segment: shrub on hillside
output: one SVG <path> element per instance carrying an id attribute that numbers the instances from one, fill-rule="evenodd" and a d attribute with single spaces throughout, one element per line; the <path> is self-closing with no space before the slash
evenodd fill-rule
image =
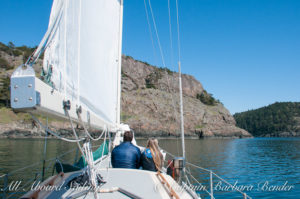
<path id="1" fill-rule="evenodd" d="M 9 77 L 5 77 L 7 78 L 0 79 L 0 84 L 1 82 L 0 89 L 0 107 L 6 106 L 7 107 L 11 106 L 10 105 L 10 89 L 9 91 L 10 85 L 10 79 Z"/>
<path id="2" fill-rule="evenodd" d="M 0 68 L 3 68 L 7 70 L 11 69 L 12 67 L 7 61 L 6 59 L 0 57 Z"/>
<path id="3" fill-rule="evenodd" d="M 201 94 L 197 94 L 196 98 L 200 100 L 203 104 L 210 105 L 212 106 L 217 104 L 218 103 L 220 102 L 212 96 L 213 95 L 206 92 L 208 91 L 204 90 L 203 91 Z"/>

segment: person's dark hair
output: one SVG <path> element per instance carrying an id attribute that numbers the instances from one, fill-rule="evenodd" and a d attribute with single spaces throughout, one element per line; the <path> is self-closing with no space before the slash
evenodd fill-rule
<path id="1" fill-rule="evenodd" d="M 128 141 L 131 142 L 133 138 L 133 135 L 131 131 L 126 131 L 124 134 L 123 140 L 124 142 Z"/>

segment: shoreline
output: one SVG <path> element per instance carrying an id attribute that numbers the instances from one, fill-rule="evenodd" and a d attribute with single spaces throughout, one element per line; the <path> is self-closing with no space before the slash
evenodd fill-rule
<path id="1" fill-rule="evenodd" d="M 21 135 L 17 135 L 18 133 L 18 131 L 12 131 L 15 132 L 11 135 L 9 134 L 11 131 L 7 132 L 4 132 L 0 134 L 0 139 L 45 139 L 45 136 L 37 135 L 37 133 L 34 134 L 36 135 L 25 135 L 22 133 L 19 134 Z M 255 138 L 253 137 L 249 137 L 229 136 L 223 136 L 225 137 L 220 136 L 200 137 L 196 135 L 185 135 L 185 139 L 188 140 L 193 140 L 212 139 L 238 139 L 251 138 Z M 139 140 L 153 138 L 161 139 L 172 140 L 181 139 L 181 137 L 179 136 L 170 135 L 168 136 L 164 136 L 152 134 L 141 136 L 140 134 L 134 137 L 136 138 L 134 139 Z M 60 140 L 60 139 L 52 135 L 48 135 L 47 139 L 56 140 Z M 76 139 L 75 138 L 74 136 L 64 136 L 64 138 L 72 139 Z M 99 140 L 103 140 L 102 138 Z"/>
<path id="2" fill-rule="evenodd" d="M 239 137 L 235 136 L 229 137 L 219 137 L 221 136 L 205 137 L 200 138 L 197 136 L 185 136 L 185 140 L 202 140 L 215 139 L 220 140 L 225 139 L 223 140 L 234 139 L 245 139 L 264 138 L 300 138 L 300 136 L 270 136 L 244 137 Z M 43 140 L 46 138 L 43 136 L 10 136 L 4 135 L 6 136 L 0 135 L 0 139 L 9 139 L 13 140 L 16 139 L 16 140 L 21 139 L 19 140 L 26 139 L 30 139 L 39 140 L 39 139 Z M 174 136 L 136 136 L 135 139 L 138 140 L 145 140 L 153 137 L 154 138 L 168 140 L 174 140 L 179 139 L 182 137 Z M 48 136 L 47 139 L 52 140 L 60 140 L 60 139 L 53 136 Z M 63 138 L 74 139 L 75 139 L 75 137 L 74 137 L 67 136 Z M 103 138 L 102 138 L 99 140 L 103 140 Z"/>
<path id="3" fill-rule="evenodd" d="M 282 137 L 276 136 L 271 136 L 273 137 L 268 136 L 262 137 L 264 136 L 254 137 L 239 137 L 235 136 L 229 137 L 219 137 L 221 136 L 205 137 L 200 138 L 197 136 L 185 136 L 185 140 L 203 140 L 214 139 L 218 140 L 239 139 L 244 139 L 263 138 L 300 138 L 300 136 L 280 136 Z M 4 135 L 6 136 L 0 135 L 0 139 L 22 140 L 28 139 L 39 140 L 44 140 L 45 138 L 44 136 L 14 136 Z M 138 140 L 145 140 L 149 138 L 156 138 L 162 140 L 174 140 L 182 138 L 178 136 L 135 136 L 135 139 Z M 48 140 L 61 140 L 51 135 L 47 137 Z M 70 136 L 66 136 L 63 138 L 75 139 L 75 137 Z M 103 138 L 99 139 L 102 140 L 103 140 Z"/>
<path id="4" fill-rule="evenodd" d="M 10 126 L 11 127 L 7 128 L 0 128 L 0 139 L 45 139 L 45 132 L 40 129 L 36 128 L 30 129 L 22 128 L 18 128 L 14 129 L 14 127 Z M 200 139 L 232 139 L 255 138 L 287 138 L 300 137 L 300 134 L 289 133 L 287 132 L 280 134 L 283 136 L 273 136 L 276 134 L 270 135 L 270 134 L 263 136 L 242 136 L 234 134 L 230 134 L 233 136 L 204 136 L 200 137 L 198 134 L 194 134 L 191 132 L 185 134 L 185 139 L 189 139 L 193 140 Z M 139 132 L 135 131 L 135 137 L 138 141 L 138 139 L 146 139 L 154 137 L 160 139 L 173 140 L 182 138 L 181 136 L 168 133 L 162 131 L 146 132 Z M 66 128 L 67 129 L 60 129 L 56 131 L 58 135 L 65 138 L 74 139 L 73 133 L 70 129 Z M 49 135 L 47 139 L 60 139 L 53 136 Z M 92 136 L 96 135 L 98 131 L 91 131 Z M 77 133 L 81 134 L 81 128 Z"/>

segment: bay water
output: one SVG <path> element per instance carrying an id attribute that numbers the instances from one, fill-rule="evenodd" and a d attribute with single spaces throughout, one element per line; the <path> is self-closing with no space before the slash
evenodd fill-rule
<path id="1" fill-rule="evenodd" d="M 247 139 L 186 139 L 186 147 L 187 161 L 194 164 L 212 171 L 234 186 L 232 188 L 213 174 L 213 188 L 215 198 L 243 198 L 243 195 L 233 190 L 238 189 L 253 198 L 300 198 L 300 138 L 251 138 Z M 44 157 L 49 160 L 45 162 L 45 178 L 56 172 L 52 169 L 55 161 L 66 162 L 72 164 L 77 160 L 79 156 L 74 143 L 68 143 L 54 139 L 48 139 L 46 148 L 47 150 L 44 156 L 44 139 L 0 139 L 0 179 L 2 194 L 9 190 L 3 190 L 4 184 L 8 184 L 13 181 L 22 181 L 24 189 L 37 179 L 42 178 L 41 173 Z M 209 190 L 209 172 L 196 168 L 188 166 L 187 171 L 192 173 L 196 180 L 200 182 L 202 187 L 195 183 L 197 182 L 190 178 L 191 183 L 195 185 L 193 188 L 200 194 L 202 198 L 211 198 L 202 190 L 205 188 Z M 177 156 L 181 155 L 181 141 L 176 139 L 159 139 L 159 143 L 160 147 Z M 142 146 L 146 145 L 147 139 L 138 139 L 137 143 Z M 33 164 L 33 166 L 20 170 L 19 169 Z M 31 179 L 26 186 L 23 184 Z M 63 153 L 67 153 L 64 156 L 60 157 Z M 8 172 L 12 175 L 5 176 Z"/>

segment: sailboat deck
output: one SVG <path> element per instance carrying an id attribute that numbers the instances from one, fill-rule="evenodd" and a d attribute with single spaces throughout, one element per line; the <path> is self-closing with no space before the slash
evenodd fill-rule
<path id="1" fill-rule="evenodd" d="M 136 198 L 149 198 L 154 199 L 172 198 L 167 188 L 165 187 L 166 183 L 163 184 L 160 180 L 156 172 L 149 171 L 138 169 L 133 169 L 111 168 L 110 165 L 110 156 L 108 155 L 103 158 L 101 162 L 97 162 L 95 165 L 97 171 L 103 178 L 107 182 L 100 187 L 97 188 L 102 191 L 115 189 L 114 191 L 106 193 L 97 193 L 98 198 L 110 199 L 121 198 L 119 199 Z M 68 189 L 66 185 L 71 180 L 82 173 L 82 171 L 78 171 L 74 172 L 66 173 L 55 180 L 53 186 L 60 187 L 60 190 L 48 191 L 42 191 L 38 193 L 38 198 L 94 198 L 94 193 L 91 191 L 86 191 L 88 187 L 81 187 L 77 189 Z M 192 197 L 187 191 L 183 189 L 174 181 L 172 177 L 165 174 L 162 174 L 168 183 L 173 189 L 180 199 L 181 198 L 188 199 Z M 133 194 L 133 197 L 126 194 L 122 193 L 123 190 L 130 194 Z M 29 198 L 26 196 L 31 195 L 29 192 L 28 195 L 21 198 Z M 119 187 L 122 191 L 115 190 Z"/>
<path id="2" fill-rule="evenodd" d="M 168 194 L 163 187 L 158 178 L 155 172 L 146 171 L 142 170 L 126 169 L 113 169 L 111 168 L 107 169 L 102 169 L 98 172 L 103 176 L 106 181 L 107 178 L 107 182 L 100 189 L 110 189 L 114 187 L 122 188 L 124 190 L 137 196 L 141 198 L 147 198 L 151 199 L 155 198 L 159 199 L 160 198 L 170 198 Z M 111 199 L 116 198 L 131 198 L 117 191 L 109 193 L 99 193 L 99 198 Z M 69 191 L 64 194 L 62 198 L 67 198 L 77 193 L 74 191 Z M 93 192 L 89 192 L 88 194 L 79 198 L 93 198 Z M 182 197 L 185 198 L 190 198 L 188 197 Z"/>
<path id="3" fill-rule="evenodd" d="M 107 182 L 99 188 L 100 190 L 116 188 L 120 188 L 125 191 L 129 193 L 133 194 L 139 198 L 147 198 L 151 199 L 156 198 L 156 199 L 171 198 L 169 194 L 164 186 L 160 181 L 158 177 L 156 172 L 147 171 L 143 170 L 129 169 L 125 169 L 105 168 L 97 171 Z M 84 190 L 68 189 L 69 190 L 64 189 L 64 188 L 68 181 L 72 179 L 76 176 L 82 172 L 72 172 L 64 175 L 62 182 L 58 182 L 57 187 L 61 183 L 65 184 L 61 190 L 45 193 L 41 193 L 38 195 L 48 198 L 94 198 L 94 192 L 87 192 L 81 196 L 77 195 L 84 192 Z M 180 198 L 184 198 L 187 199 L 192 198 L 190 194 L 184 190 L 179 188 L 179 186 L 170 176 L 163 174 L 164 176 Z M 111 199 L 119 198 L 121 199 L 134 198 L 122 193 L 118 191 L 114 191 L 107 193 L 98 193 L 98 198 Z"/>

